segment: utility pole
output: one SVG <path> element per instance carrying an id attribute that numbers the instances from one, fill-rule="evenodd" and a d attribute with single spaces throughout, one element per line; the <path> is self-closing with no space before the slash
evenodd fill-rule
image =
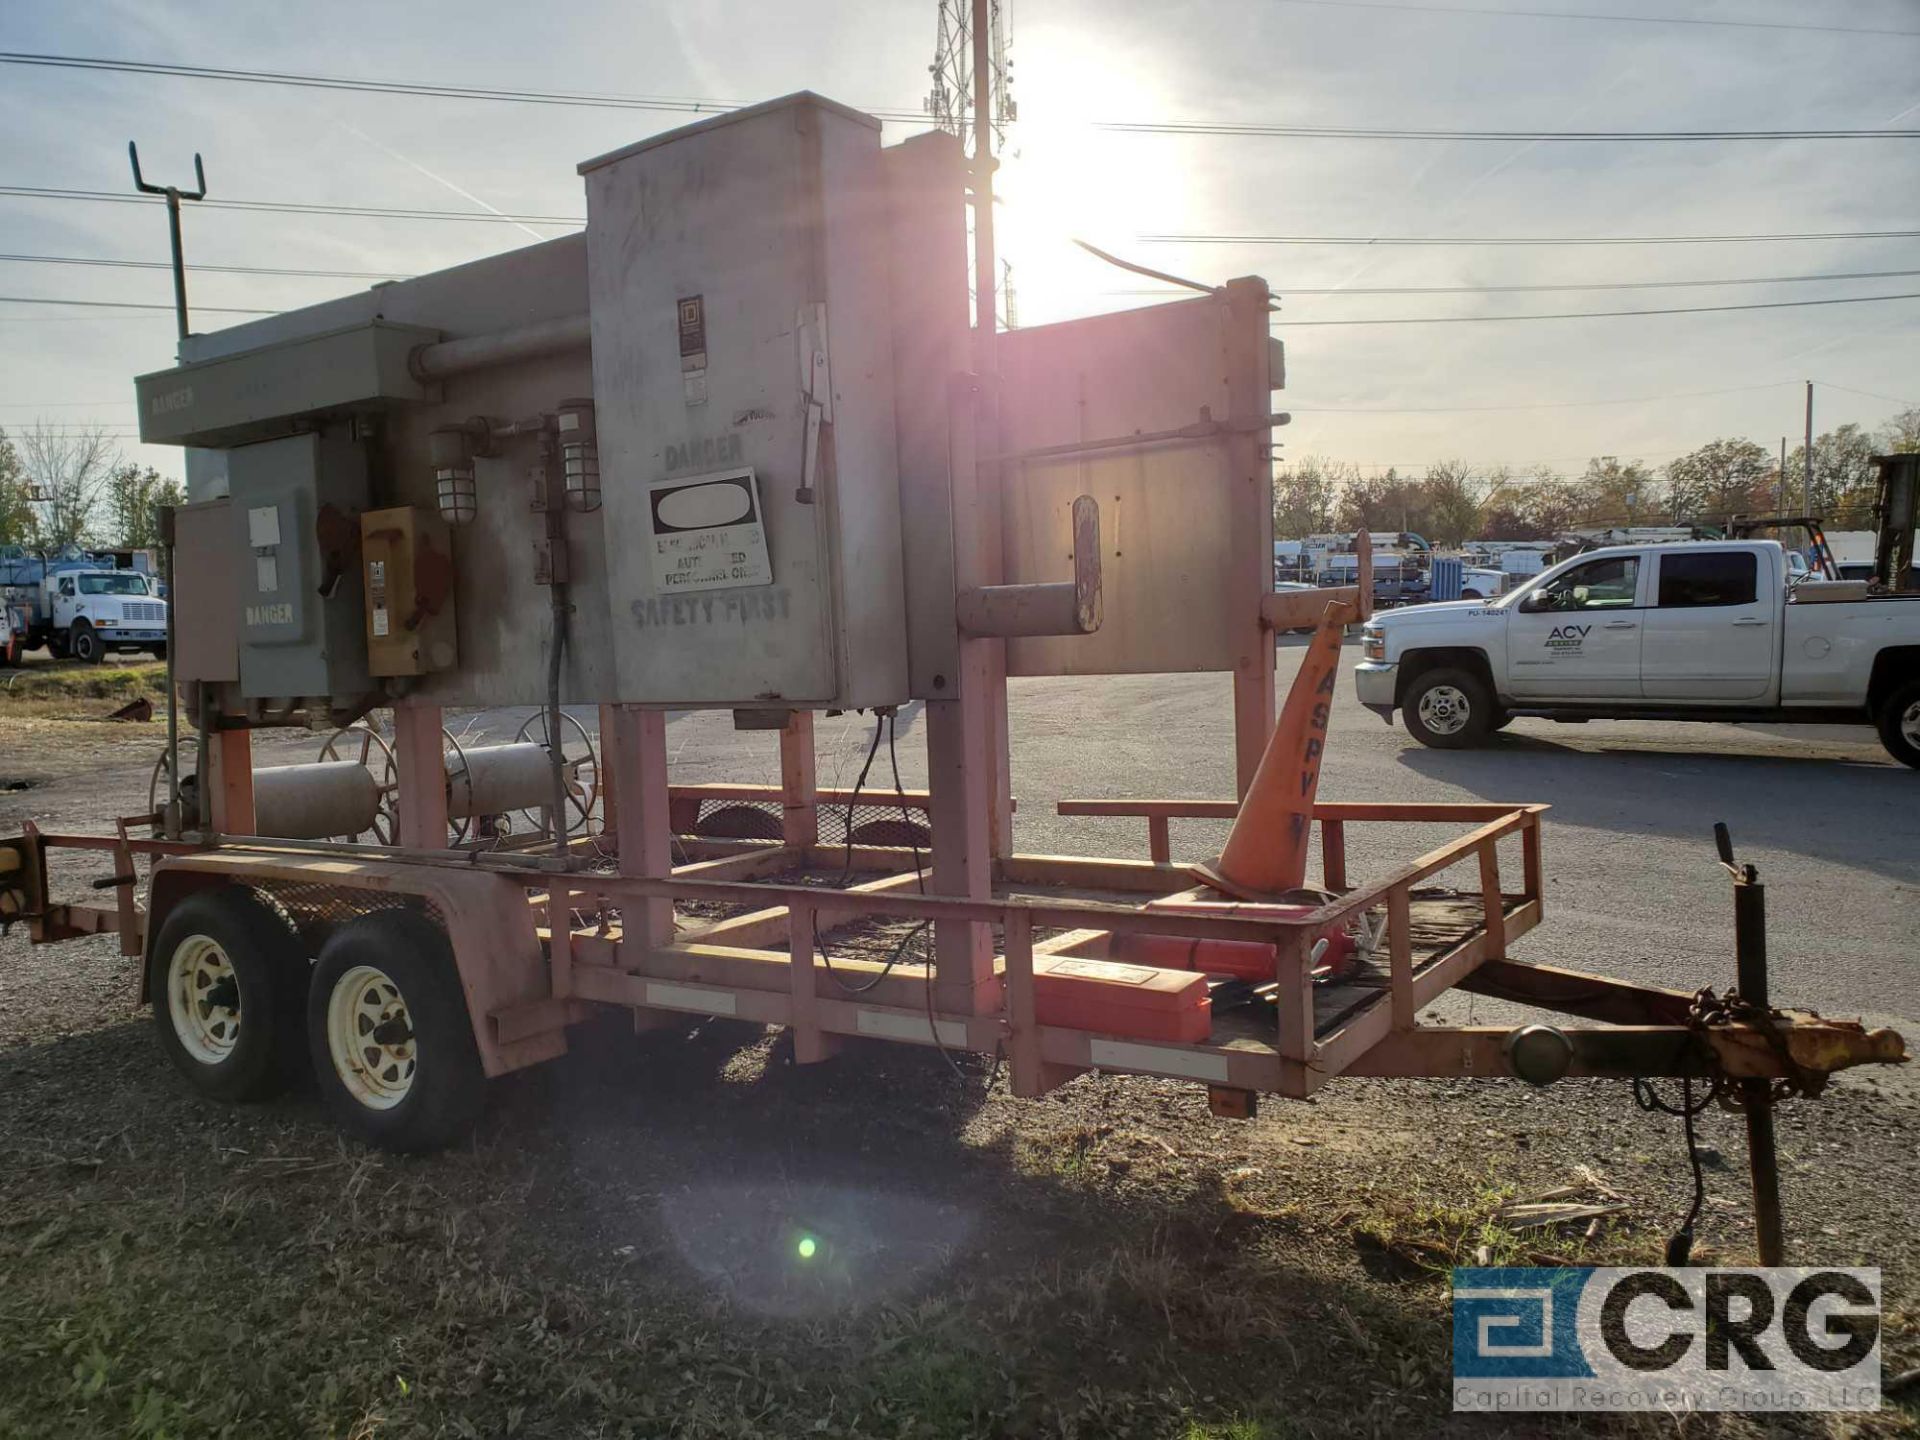
<path id="1" fill-rule="evenodd" d="M 1010 94 L 1011 67 L 1003 0 L 938 0 L 936 55 L 929 71 L 934 84 L 923 105 L 938 127 L 954 134 L 975 157 L 975 216 L 991 216 L 991 189 L 981 190 L 978 175 L 982 155 L 1005 146 L 1007 128 L 1017 117 L 1017 108 Z M 994 314 L 995 279 L 999 279 L 1004 308 L 999 314 L 1007 329 L 1016 327 L 1011 268 L 1002 260 L 998 273 L 978 271 L 980 247 L 976 239 L 976 313 Z M 980 133 L 983 118 L 992 143 L 982 149 Z"/>
<path id="2" fill-rule="evenodd" d="M 1803 497 L 1805 514 L 1813 514 L 1812 496 L 1814 429 L 1813 415 L 1814 385 L 1810 380 L 1806 382 L 1805 415 L 1805 432 L 1803 456 Z"/>
<path id="3" fill-rule="evenodd" d="M 998 13 L 997 0 L 972 0 L 972 60 L 974 161 L 973 165 L 976 308 L 976 365 L 979 374 L 989 377 L 995 373 L 993 358 L 997 316 L 995 301 L 996 281 L 996 254 L 992 206 L 994 161 L 993 154 L 991 35 L 990 15 Z"/>
<path id="4" fill-rule="evenodd" d="M 1785 515 L 1787 507 L 1786 454 L 1787 438 L 1783 435 L 1780 440 L 1779 462 L 1777 469 L 1777 485 L 1776 514 Z"/>

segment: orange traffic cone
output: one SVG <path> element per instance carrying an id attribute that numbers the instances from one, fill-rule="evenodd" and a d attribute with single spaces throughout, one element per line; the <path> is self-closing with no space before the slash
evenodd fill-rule
<path id="1" fill-rule="evenodd" d="M 1336 684 L 1343 627 L 1360 616 L 1360 607 L 1345 601 L 1330 602 L 1317 627 L 1219 859 L 1214 864 L 1191 867 L 1196 877 L 1224 893 L 1248 900 L 1272 900 L 1305 884 L 1313 808 Z"/>

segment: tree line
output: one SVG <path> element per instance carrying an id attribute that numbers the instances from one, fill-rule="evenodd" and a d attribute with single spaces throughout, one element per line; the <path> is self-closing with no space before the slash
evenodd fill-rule
<path id="1" fill-rule="evenodd" d="M 41 420 L 11 435 L 0 428 L 0 545 L 52 551 L 70 545 L 141 549 L 159 545 L 158 510 L 186 503 L 182 487 L 153 468 L 130 463 L 102 426 L 63 426 Z"/>
<path id="2" fill-rule="evenodd" d="M 1455 546 L 1469 540 L 1546 540 L 1582 526 L 1719 523 L 1736 514 L 1811 513 L 1834 529 L 1869 528 L 1878 479 L 1869 459 L 1876 454 L 1920 451 L 1920 407 L 1903 411 L 1878 431 L 1847 423 L 1815 438 L 1809 488 L 1804 445 L 1788 452 L 1783 478 L 1777 455 L 1747 438 L 1716 439 L 1656 470 L 1638 461 L 1597 455 L 1578 476 L 1547 470 L 1478 469 L 1459 459 L 1436 462 L 1418 476 L 1394 471 L 1367 477 L 1353 464 L 1311 456 L 1277 467 L 1275 478 L 1275 535 L 1282 539 L 1365 528 L 1374 532 L 1412 531 L 1439 545 Z"/>

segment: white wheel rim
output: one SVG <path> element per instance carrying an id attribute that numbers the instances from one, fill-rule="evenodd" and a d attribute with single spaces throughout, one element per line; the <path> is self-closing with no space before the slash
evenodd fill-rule
<path id="1" fill-rule="evenodd" d="M 395 981 L 376 967 L 363 965 L 350 968 L 333 987 L 327 1006 L 326 1029 L 330 1058 L 337 1074 L 355 1101 L 371 1109 L 384 1110 L 400 1104 L 410 1091 L 417 1069 L 417 1044 L 407 1006 Z"/>
<path id="2" fill-rule="evenodd" d="M 1911 745 L 1920 747 L 1920 701 L 1916 701 L 1906 709 L 1901 719 L 1899 727 L 1902 737 Z"/>
<path id="3" fill-rule="evenodd" d="M 1422 723 L 1432 734 L 1451 735 L 1463 730 L 1471 714 L 1471 706 L 1464 692 L 1452 685 L 1437 685 L 1426 691 L 1419 700 L 1418 713 Z"/>
<path id="4" fill-rule="evenodd" d="M 225 1062 L 237 1044 L 241 1027 L 241 1005 L 235 970 L 225 950 L 210 937 L 194 934 L 178 945 L 169 960 L 166 1001 L 173 1030 L 184 1048 L 198 1063 L 212 1066 Z"/>

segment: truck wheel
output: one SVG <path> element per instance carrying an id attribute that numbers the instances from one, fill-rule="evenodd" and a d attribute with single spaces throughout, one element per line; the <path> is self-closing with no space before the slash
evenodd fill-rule
<path id="1" fill-rule="evenodd" d="M 1877 720 L 1878 729 L 1884 746 L 1894 758 L 1911 767 L 1920 769 L 1920 678 L 1898 687 L 1882 704 Z"/>
<path id="2" fill-rule="evenodd" d="M 148 964 L 148 990 L 162 1047 L 182 1074 L 205 1095 L 227 1101 L 259 1099 L 277 1092 L 296 1076 L 304 1060 L 300 1022 L 306 959 L 297 930 L 253 891 L 235 886 L 192 894 L 173 909 L 153 945 Z"/>
<path id="3" fill-rule="evenodd" d="M 344 1128 L 372 1145 L 397 1153 L 438 1149 L 471 1128 L 484 1106 L 485 1080 L 454 956 L 444 933 L 421 914 L 390 909 L 359 918 L 339 928 L 323 948 L 310 985 L 307 1025 L 312 1062 L 328 1107 Z"/>
<path id="4" fill-rule="evenodd" d="M 1495 705 L 1484 684 L 1468 671 L 1438 667 L 1422 673 L 1412 682 L 1401 702 L 1403 720 L 1409 732 L 1424 745 L 1436 748 L 1463 748 L 1480 743 L 1487 734 L 1494 718 Z"/>
<path id="5" fill-rule="evenodd" d="M 72 628 L 68 648 L 75 659 L 87 664 L 98 664 L 104 660 L 105 648 L 91 625 L 85 621 L 76 621 Z"/>

